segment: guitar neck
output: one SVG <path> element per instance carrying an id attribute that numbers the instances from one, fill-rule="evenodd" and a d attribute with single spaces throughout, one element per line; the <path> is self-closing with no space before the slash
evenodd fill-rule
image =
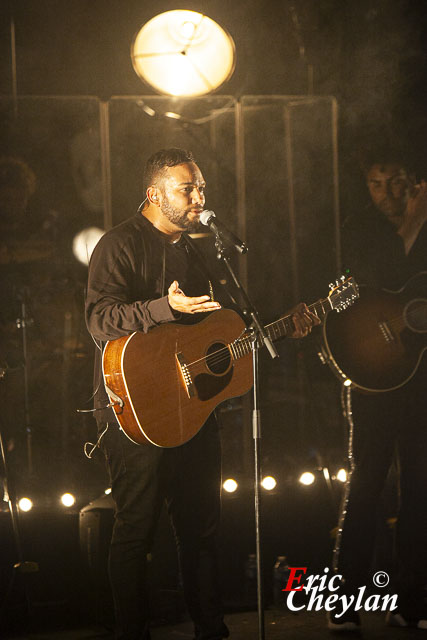
<path id="1" fill-rule="evenodd" d="M 292 335 L 295 329 L 291 313 L 266 326 L 265 329 L 269 338 L 273 341 Z M 235 359 L 242 357 L 250 353 L 252 348 L 252 336 L 245 335 L 232 342 L 229 346 Z M 325 316 L 331 310 L 332 305 L 329 297 L 318 301 L 308 306 L 308 309 L 313 313 L 322 321 Z"/>
<path id="2" fill-rule="evenodd" d="M 284 337 L 288 337 L 293 333 L 295 329 L 291 313 L 270 324 L 265 327 L 268 335 L 271 340 L 276 340 Z M 309 311 L 313 313 L 322 321 L 326 315 L 332 308 L 329 297 L 318 301 L 308 306 Z"/>

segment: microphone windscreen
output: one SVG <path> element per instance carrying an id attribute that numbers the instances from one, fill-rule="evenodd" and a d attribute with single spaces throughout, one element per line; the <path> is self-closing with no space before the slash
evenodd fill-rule
<path id="1" fill-rule="evenodd" d="M 206 226 L 208 226 L 209 221 L 212 217 L 216 217 L 214 212 L 209 210 L 204 210 L 200 215 L 199 219 L 202 224 Z"/>

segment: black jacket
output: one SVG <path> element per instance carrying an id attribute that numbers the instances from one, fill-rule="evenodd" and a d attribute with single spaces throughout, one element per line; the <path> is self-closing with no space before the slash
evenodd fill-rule
<path id="1" fill-rule="evenodd" d="M 142 214 L 137 214 L 106 233 L 96 246 L 90 261 L 85 311 L 88 330 L 97 344 L 94 375 L 94 402 L 96 408 L 105 407 L 109 401 L 104 388 L 102 373 L 102 351 L 106 342 L 138 331 L 145 332 L 158 325 L 176 320 L 178 316 L 168 304 L 167 290 L 173 280 L 177 280 L 184 293 L 189 296 L 209 294 L 209 282 L 184 234 L 177 243 L 170 243 L 169 239 L 155 228 Z M 113 419 L 113 411 L 109 409 L 97 411 L 95 415 L 99 423 Z M 193 322 L 201 319 L 186 315 L 180 318 L 180 322 Z"/>

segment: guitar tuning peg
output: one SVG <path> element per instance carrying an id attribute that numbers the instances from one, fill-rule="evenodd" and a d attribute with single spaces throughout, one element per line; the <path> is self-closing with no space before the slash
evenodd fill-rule
<path id="1" fill-rule="evenodd" d="M 329 283 L 329 285 L 328 285 L 330 289 L 333 289 L 334 288 L 334 284 L 333 283 Z"/>
<path id="2" fill-rule="evenodd" d="M 338 279 L 336 279 L 335 283 L 337 287 L 341 284 L 340 283 Z"/>
<path id="3" fill-rule="evenodd" d="M 341 279 L 342 283 L 343 282 L 347 279 L 346 278 L 343 274 L 340 279 Z"/>

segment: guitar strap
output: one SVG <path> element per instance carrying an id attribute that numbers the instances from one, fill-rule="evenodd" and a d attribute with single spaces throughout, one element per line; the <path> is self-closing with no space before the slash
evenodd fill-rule
<path id="1" fill-rule="evenodd" d="M 217 290 L 224 292 L 234 308 L 238 307 L 237 302 L 224 284 L 212 273 L 210 271 L 202 254 L 196 244 L 187 234 L 183 233 L 182 235 L 189 249 L 193 254 L 196 259 L 197 264 L 203 274 L 209 281 L 211 288 L 213 287 Z M 211 298 L 214 299 L 211 290 Z"/>

